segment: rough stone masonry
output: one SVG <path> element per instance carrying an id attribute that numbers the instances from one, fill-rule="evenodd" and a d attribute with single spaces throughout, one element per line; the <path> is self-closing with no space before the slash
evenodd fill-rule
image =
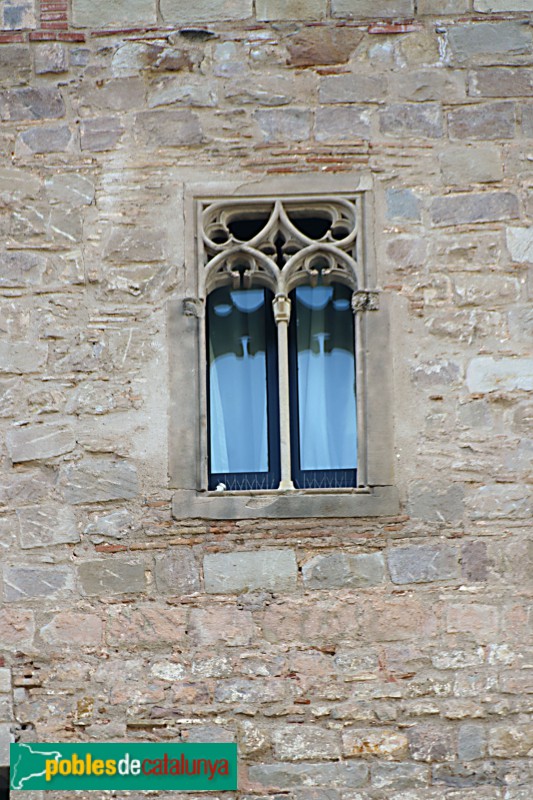
<path id="1" fill-rule="evenodd" d="M 0 545 L 2 556 L 0 623 L 0 763 L 7 763 L 9 741 L 238 741 L 241 770 L 239 800 L 531 800 L 533 649 L 531 643 L 531 538 L 533 207 L 533 6 L 531 0 L 115 0 L 1 0 L 0 37 Z M 396 473 L 402 508 L 395 518 L 220 522 L 172 519 L 167 474 L 169 443 L 167 428 L 169 358 L 165 309 L 183 279 L 182 190 L 198 171 L 212 176 L 372 173 L 379 284 L 391 301 Z"/>

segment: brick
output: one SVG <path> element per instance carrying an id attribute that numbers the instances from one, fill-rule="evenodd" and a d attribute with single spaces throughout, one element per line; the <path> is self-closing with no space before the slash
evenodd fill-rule
<path id="1" fill-rule="evenodd" d="M 297 567 L 296 559 L 293 551 L 286 549 L 265 549 L 255 552 L 236 551 L 228 554 L 222 553 L 205 555 L 203 564 L 206 593 L 231 593 L 261 589 L 268 589 L 274 591 L 288 591 L 296 587 Z"/>
<path id="2" fill-rule="evenodd" d="M 444 181 L 450 185 L 469 186 L 473 183 L 484 183 L 502 180 L 503 172 L 500 150 L 494 145 L 477 144 L 473 146 L 465 145 L 449 146 L 439 157 L 440 167 Z"/>
<path id="3" fill-rule="evenodd" d="M 451 546 L 436 546 L 420 545 L 422 546 L 396 547 L 390 551 L 387 558 L 392 581 L 397 584 L 416 583 L 456 580 L 459 576 L 459 568 L 458 564 L 459 548 Z"/>
<path id="4" fill-rule="evenodd" d="M 252 0 L 225 0 L 224 4 L 215 3 L 211 0 L 198 0 L 192 5 L 186 0 L 160 0 L 160 12 L 164 23 L 173 23 L 182 24 L 216 21 L 238 20 L 250 18 L 253 13 Z"/>
<path id="5" fill-rule="evenodd" d="M 313 122 L 313 113 L 307 109 L 295 108 L 287 109 L 268 109 L 255 111 L 253 115 L 258 124 L 265 142 L 301 141 L 310 139 Z"/>
<path id="6" fill-rule="evenodd" d="M 38 88 L 23 87 L 11 90 L 0 91 L 0 120 L 7 121 L 19 121 L 36 119 L 59 118 L 65 116 L 65 105 L 59 89 L 42 87 Z"/>
<path id="7" fill-rule="evenodd" d="M 3 0 L 0 19 L 0 28 L 3 30 L 22 30 L 35 28 L 37 23 L 36 16 L 36 0 Z"/>
<path id="8" fill-rule="evenodd" d="M 67 592 L 71 592 L 73 588 L 73 579 L 71 567 L 50 565 L 41 567 L 21 566 L 4 567 L 4 592 L 6 601 L 10 602 L 36 598 L 55 598 Z"/>
<path id="9" fill-rule="evenodd" d="M 332 0 L 331 11 L 333 17 L 363 18 L 380 19 L 384 18 L 389 19 L 396 17 L 414 17 L 414 7 L 413 0 Z"/>
<path id="10" fill-rule="evenodd" d="M 341 755 L 341 751 L 338 733 L 333 730 L 327 730 L 320 728 L 316 725 L 304 724 L 292 725 L 288 724 L 282 727 L 275 728 L 272 732 L 273 755 L 283 761 L 299 761 L 317 759 L 325 761 L 330 760 L 338 760 Z"/>
<path id="11" fill-rule="evenodd" d="M 109 645 L 121 647 L 128 646 L 133 642 L 137 646 L 162 646 L 167 649 L 169 644 L 184 646 L 186 639 L 186 614 L 182 608 L 168 608 L 168 606 L 152 602 L 131 607 L 127 606 L 110 607 L 105 630 L 106 639 Z"/>
<path id="12" fill-rule="evenodd" d="M 140 142 L 146 145 L 176 147 L 199 144 L 203 141 L 203 135 L 198 116 L 193 112 L 187 109 L 170 109 L 166 110 L 146 111 L 136 114 L 134 126 L 135 137 Z"/>
<path id="13" fill-rule="evenodd" d="M 380 131 L 386 135 L 403 138 L 407 136 L 426 138 L 441 138 L 444 132 L 441 107 L 439 103 L 415 103 L 411 104 L 392 104 L 380 112 Z"/>
<path id="14" fill-rule="evenodd" d="M 84 646 L 97 646 L 102 643 L 103 631 L 103 624 L 101 619 L 96 615 L 64 611 L 55 615 L 51 621 L 39 631 L 44 640 L 54 645 L 64 645 L 77 648 Z"/>
<path id="15" fill-rule="evenodd" d="M 9 430 L 6 436 L 6 443 L 11 460 L 15 463 L 49 458 L 67 453 L 73 450 L 76 444 L 73 432 L 70 426 L 63 426 L 43 424 L 19 427 Z"/>
<path id="16" fill-rule="evenodd" d="M 470 72 L 469 91 L 470 96 L 489 97 L 533 97 L 533 68 L 488 67 L 484 69 Z"/>
<path id="17" fill-rule="evenodd" d="M 305 587 L 320 589 L 342 587 L 359 588 L 377 585 L 383 582 L 384 576 L 384 560 L 382 554 L 376 553 L 353 555 L 342 553 L 333 553 L 326 555 L 319 555 L 304 564 L 302 571 Z"/>
<path id="18" fill-rule="evenodd" d="M 469 635 L 479 642 L 486 642 L 496 635 L 498 628 L 498 611 L 496 607 L 492 606 L 476 604 L 450 604 L 447 610 L 447 631 L 450 633 L 459 633 L 463 635 Z"/>
<path id="19" fill-rule="evenodd" d="M 100 152 L 114 149 L 120 141 L 125 130 L 121 122 L 119 117 L 101 117 L 92 119 L 82 120 L 80 128 L 80 143 L 82 151 L 87 151 Z"/>
<path id="20" fill-rule="evenodd" d="M 515 136 L 516 119 L 515 104 L 511 102 L 501 102 L 466 107 L 449 112 L 448 117 L 450 139 L 471 139 L 478 140 L 509 139 Z"/>
<path id="21" fill-rule="evenodd" d="M 350 103 L 365 103 L 381 100 L 386 94 L 386 84 L 383 78 L 354 73 L 326 76 L 320 78 L 319 87 L 319 102 L 325 104 Z M 361 111 L 365 110 L 367 106 L 361 106 Z M 328 113 L 336 114 L 329 109 Z"/>
<path id="22" fill-rule="evenodd" d="M 23 610 L 19 608 L 12 608 L 4 607 L 0 609 L 0 640 L 2 643 L 2 648 L 11 649 L 18 649 L 31 645 L 35 631 L 34 612 L 30 610 Z"/>
<path id="23" fill-rule="evenodd" d="M 442 726 L 422 723 L 424 724 L 418 724 L 408 730 L 409 748 L 412 758 L 416 761 L 422 761 L 430 763 L 448 761 L 454 760 L 456 748 L 455 734 L 452 731 Z"/>
<path id="24" fill-rule="evenodd" d="M 349 729 L 342 733 L 342 749 L 344 757 L 350 758 L 357 757 L 365 757 L 371 755 L 387 760 L 400 760 L 408 755 L 408 739 L 404 734 L 392 729 L 372 729 Z"/>
<path id="25" fill-rule="evenodd" d="M 508 723 L 495 726 L 490 729 L 488 739 L 488 750 L 490 756 L 501 758 L 528 758 L 533 747 L 533 727 L 528 723 L 512 725 Z"/>
<path id="26" fill-rule="evenodd" d="M 439 226 L 469 224 L 480 222 L 492 222 L 513 219 L 519 217 L 518 198 L 510 192 L 487 192 L 483 193 L 477 193 L 450 195 L 446 197 L 436 198 L 430 204 L 430 214 L 433 224 Z"/>
<path id="27" fill-rule="evenodd" d="M 467 385 L 470 392 L 483 392 L 520 390 L 531 391 L 533 387 L 533 359 L 529 358 L 510 357 L 494 358 L 490 356 L 479 356 L 470 361 L 467 368 L 466 379 Z"/>
<path id="28" fill-rule="evenodd" d="M 472 519 L 479 520 L 527 519 L 533 511 L 533 505 L 526 487 L 519 484 L 489 484 L 472 491 L 468 501 L 468 505 Z"/>
<path id="29" fill-rule="evenodd" d="M 287 62 L 290 66 L 301 67 L 346 63 L 363 39 L 363 33 L 357 29 L 349 28 L 318 28 L 307 28 L 292 35 L 286 40 L 286 46 L 289 54 Z M 321 98 L 320 102 L 330 102 Z"/>
<path id="30" fill-rule="evenodd" d="M 57 544 L 74 543 L 80 541 L 80 535 L 77 529 L 75 516 L 70 508 L 59 504 L 44 503 L 37 506 L 17 509 L 20 545 L 22 549 L 28 549 L 53 546 Z"/>
<path id="31" fill-rule="evenodd" d="M 121 27 L 156 23 L 156 5 L 154 0 L 117 0 L 111 4 L 103 0 L 72 0 L 72 20 L 75 27 L 87 27 L 91 28 L 112 26 L 116 28 Z"/>
<path id="32" fill-rule="evenodd" d="M 452 522 L 461 519 L 463 515 L 464 489 L 460 484 L 453 484 L 446 488 L 441 485 L 417 483 L 412 485 L 409 495 L 408 513 L 414 517 L 429 522 Z"/>
<path id="33" fill-rule="evenodd" d="M 249 646 L 255 638 L 257 630 L 250 611 L 221 606 L 214 606 L 206 609 L 193 608 L 191 612 L 189 631 L 193 641 L 198 646 L 210 646 L 223 643 L 229 646 Z"/>
<path id="34" fill-rule="evenodd" d="M 256 0 L 256 18 L 261 21 L 276 20 L 288 20 L 292 19 L 301 20 L 305 19 L 316 20 L 323 19 L 327 13 L 327 0 Z"/>
<path id="35" fill-rule="evenodd" d="M 83 594 L 92 596 L 145 592 L 145 570 L 142 563 L 132 563 L 110 559 L 108 560 L 88 561 L 79 565 L 78 572 Z"/>
<path id="36" fill-rule="evenodd" d="M 509 56 L 530 53 L 532 48 L 532 35 L 530 30 L 519 22 L 497 21 L 499 22 L 481 22 L 453 25 L 448 29 L 448 41 L 452 54 L 459 63 L 470 61 L 478 55 L 486 55 L 492 58 L 496 54 L 500 53 Z"/>
<path id="37" fill-rule="evenodd" d="M 101 502 L 112 500 L 130 499 L 138 495 L 138 482 L 136 469 L 133 465 L 122 461 L 113 461 L 95 458 L 90 461 L 73 464 L 61 468 L 59 482 L 67 502 L 75 505 L 79 504 Z"/>
<path id="38" fill-rule="evenodd" d="M 533 263 L 533 228 L 529 227 L 508 227 L 506 230 L 506 240 L 511 259 L 514 263 L 522 263 L 529 262 Z"/>
<path id="39" fill-rule="evenodd" d="M 34 65 L 36 74 L 62 73 L 68 71 L 68 62 L 67 51 L 64 45 L 58 42 L 50 42 L 36 45 L 34 52 Z"/>
<path id="40" fill-rule="evenodd" d="M 50 127 L 37 127 L 29 129 L 19 134 L 16 143 L 16 154 L 20 156 L 31 154 L 54 153 L 63 153 L 68 150 L 73 141 L 73 136 L 70 128 L 66 125 Z"/>
<path id="41" fill-rule="evenodd" d="M 158 591 L 164 594 L 185 595 L 200 591 L 199 568 L 193 552 L 187 547 L 173 547 L 155 557 L 155 578 Z"/>
<path id="42" fill-rule="evenodd" d="M 386 191 L 387 213 L 387 219 L 391 220 L 396 219 L 418 221 L 421 219 L 421 200 L 410 189 L 390 189 Z"/>
<path id="43" fill-rule="evenodd" d="M 334 110 L 327 108 L 319 108 L 316 112 L 315 137 L 317 141 L 350 141 L 370 138 L 370 113 L 368 109 L 360 106 L 336 106 Z"/>
<path id="44" fill-rule="evenodd" d="M 371 765 L 371 782 L 373 787 L 380 788 L 390 788 L 395 790 L 404 789 L 411 789 L 418 786 L 427 786 L 430 782 L 430 768 L 421 764 L 405 763 L 386 763 L 379 763 Z"/>
<path id="45" fill-rule="evenodd" d="M 308 786 L 316 786 L 350 788 L 359 788 L 366 783 L 368 775 L 368 767 L 362 763 L 340 763 L 306 764 L 291 763 L 271 764 L 251 764 L 248 771 L 250 782 L 271 789 L 286 790 L 293 787 Z"/>

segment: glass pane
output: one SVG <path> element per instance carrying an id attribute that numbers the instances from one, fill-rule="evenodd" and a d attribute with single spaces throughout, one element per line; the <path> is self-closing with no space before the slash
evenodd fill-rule
<path id="1" fill-rule="evenodd" d="M 350 289 L 340 284 L 327 286 L 300 286 L 295 291 L 299 441 L 300 470 L 354 469 L 357 464 L 354 328 Z"/>
<path id="2" fill-rule="evenodd" d="M 267 374 L 266 353 L 266 298 L 264 289 L 236 290 L 221 287 L 208 296 L 209 399 L 210 473 L 268 472 Z"/>

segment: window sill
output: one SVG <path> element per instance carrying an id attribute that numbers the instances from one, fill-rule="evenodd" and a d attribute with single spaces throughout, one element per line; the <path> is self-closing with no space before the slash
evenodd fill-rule
<path id="1" fill-rule="evenodd" d="M 322 491 L 318 490 L 281 492 L 275 491 L 241 493 L 180 491 L 174 493 L 172 504 L 172 516 L 177 519 L 271 519 L 326 518 L 393 516 L 399 514 L 399 502 L 397 490 L 392 486 L 379 486 L 360 489 Z"/>

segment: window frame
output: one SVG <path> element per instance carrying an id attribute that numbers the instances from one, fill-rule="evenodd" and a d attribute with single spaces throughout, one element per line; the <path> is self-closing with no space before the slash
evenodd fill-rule
<path id="1" fill-rule="evenodd" d="M 169 442 L 169 485 L 174 491 L 172 507 L 174 518 L 233 519 L 380 516 L 396 515 L 399 510 L 398 494 L 394 485 L 391 386 L 392 376 L 389 349 L 389 297 L 378 289 L 374 243 L 375 218 L 371 175 L 338 174 L 310 174 L 263 178 L 242 176 L 240 180 L 206 180 L 185 185 L 183 193 L 184 274 L 179 290 L 168 304 L 169 361 L 170 365 Z M 277 489 L 242 492 L 207 490 L 207 417 L 205 299 L 201 269 L 202 245 L 197 234 L 201 229 L 202 204 L 224 200 L 270 201 L 291 197 L 310 204 L 324 195 L 358 197 L 360 210 L 358 256 L 360 260 L 364 284 L 354 292 L 355 307 L 358 432 L 358 480 L 364 485 L 348 489 Z"/>

